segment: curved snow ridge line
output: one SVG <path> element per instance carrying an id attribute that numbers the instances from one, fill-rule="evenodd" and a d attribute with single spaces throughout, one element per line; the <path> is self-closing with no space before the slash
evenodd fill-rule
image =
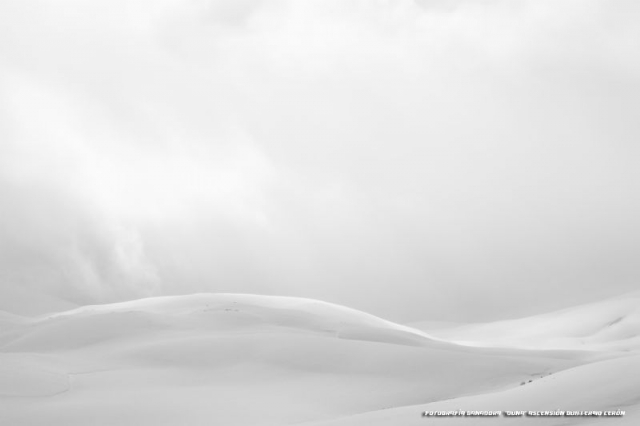
<path id="1" fill-rule="evenodd" d="M 455 344 L 468 346 L 535 349 L 582 350 L 607 351 L 640 351 L 640 298 L 635 295 L 625 295 L 617 297 L 547 313 L 523 318 L 476 324 L 467 324 L 431 331 L 435 335 L 448 340 Z"/>
<path id="2" fill-rule="evenodd" d="M 344 306 L 314 299 L 286 296 L 273 296 L 250 294 L 216 293 L 199 293 L 188 295 L 152 297 L 116 303 L 96 305 L 89 305 L 41 317 L 39 321 L 84 315 L 132 312 L 141 312 L 170 315 L 186 315 L 215 310 L 222 311 L 226 308 L 249 309 L 267 309 L 277 313 L 279 311 L 296 311 L 304 315 L 310 315 L 344 323 L 348 327 L 355 325 L 365 327 L 393 329 L 439 342 L 447 342 L 446 339 L 439 338 L 412 327 L 392 322 L 368 313 Z"/>

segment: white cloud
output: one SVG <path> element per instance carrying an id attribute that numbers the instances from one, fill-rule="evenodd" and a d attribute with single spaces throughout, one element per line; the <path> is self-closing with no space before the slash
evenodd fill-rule
<path id="1" fill-rule="evenodd" d="M 3 57 L 0 111 L 0 176 L 14 214 L 0 226 L 9 229 L 40 229 L 41 241 L 28 243 L 49 254 L 46 262 L 24 253 L 25 268 L 10 268 L 13 282 L 47 280 L 26 274 L 40 264 L 75 276 L 73 288 L 86 287 L 94 300 L 127 296 L 127 287 L 170 293 L 194 291 L 249 291 L 318 297 L 401 319 L 419 319 L 429 316 L 456 319 L 531 312 L 634 288 L 640 275 L 635 262 L 639 229 L 637 119 L 639 94 L 637 7 L 633 2 L 552 1 L 334 1 L 175 1 L 159 2 L 24 2 L 2 5 L 0 47 Z M 92 243 L 71 247 L 53 224 L 38 224 L 42 217 L 28 212 L 50 209 L 33 188 L 56 199 L 52 217 Z M 5 244 L 4 257 L 22 253 L 15 242 Z M 530 300 L 529 309 L 508 302 L 514 298 Z M 55 292 L 66 296 L 63 283 Z"/>

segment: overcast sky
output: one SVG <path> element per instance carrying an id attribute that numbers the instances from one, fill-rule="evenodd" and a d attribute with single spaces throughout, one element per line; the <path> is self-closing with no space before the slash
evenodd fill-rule
<path id="1" fill-rule="evenodd" d="M 243 292 L 311 297 L 346 305 L 397 321 L 429 319 L 467 321 L 506 318 L 552 310 L 638 289 L 640 275 L 640 7 L 637 1 L 550 0 L 278 1 L 243 0 L 0 1 L 0 310 L 33 315 L 78 304 L 110 302 L 146 296 L 200 292 Z"/>

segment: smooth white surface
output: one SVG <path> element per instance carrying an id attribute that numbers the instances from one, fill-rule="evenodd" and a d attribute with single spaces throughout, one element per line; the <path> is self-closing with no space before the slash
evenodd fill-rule
<path id="1" fill-rule="evenodd" d="M 371 425 L 424 424 L 421 410 L 454 407 L 458 409 L 587 409 L 626 408 L 630 414 L 615 423 L 629 422 L 637 407 L 639 358 L 626 333 L 609 333 L 604 347 L 601 339 L 591 339 L 561 351 L 542 343 L 539 350 L 531 346 L 536 342 L 546 342 L 542 335 L 571 340 L 577 330 L 590 329 L 613 316 L 625 318 L 610 326 L 632 326 L 638 298 L 630 296 L 551 314 L 491 326 L 498 332 L 535 329 L 536 320 L 541 322 L 537 340 L 532 339 L 527 349 L 515 347 L 493 348 L 461 345 L 444 341 L 442 329 L 438 340 L 415 328 L 399 325 L 353 309 L 309 299 L 235 294 L 197 294 L 146 299 L 109 305 L 90 306 L 30 320 L 8 315 L 0 316 L 0 423 L 11 425 L 211 425 L 285 425 L 292 424 Z M 485 332 L 487 347 L 498 334 L 490 334 L 488 325 L 476 325 Z M 429 419 L 454 424 L 461 419 Z M 564 322 L 585 319 L 571 328 Z M 556 424 L 553 419 L 543 419 L 539 424 Z"/>

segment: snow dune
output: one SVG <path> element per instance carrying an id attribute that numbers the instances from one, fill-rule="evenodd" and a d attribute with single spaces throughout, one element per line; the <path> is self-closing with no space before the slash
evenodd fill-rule
<path id="1" fill-rule="evenodd" d="M 235 294 L 200 294 L 145 299 L 114 304 L 83 307 L 34 319 L 0 314 L 0 425 L 252 425 L 327 424 L 346 425 L 371 424 L 424 424 L 419 411 L 432 406 L 465 405 L 461 409 L 524 408 L 543 406 L 559 391 L 565 404 L 600 404 L 636 406 L 632 390 L 640 388 L 628 372 L 638 368 L 630 327 L 636 314 L 633 301 L 607 302 L 606 307 L 582 307 L 588 312 L 605 312 L 598 321 L 580 326 L 593 337 L 599 323 L 617 315 L 624 318 L 610 325 L 617 330 L 604 339 L 588 338 L 588 344 L 549 344 L 550 339 L 576 339 L 571 314 L 558 314 L 558 328 L 552 327 L 553 317 L 543 316 L 512 323 L 529 333 L 537 332 L 534 321 L 539 321 L 546 334 L 524 349 L 511 342 L 496 346 L 499 332 L 483 324 L 486 341 L 472 340 L 473 346 L 459 344 L 471 329 L 453 328 L 432 333 L 401 325 L 350 308 L 309 299 Z M 586 387 L 597 384 L 600 393 L 589 393 Z M 516 338 L 516 329 L 501 325 Z"/>
<path id="2" fill-rule="evenodd" d="M 491 392 L 430 403 L 371 412 L 324 422 L 308 422 L 304 426 L 354 426 L 358 425 L 380 426 L 385 425 L 422 426 L 426 424 L 454 426 L 473 424 L 488 424 L 492 422 L 499 424 L 514 425 L 523 423 L 548 426 L 555 425 L 597 424 L 602 425 L 637 425 L 640 418 L 640 379 L 637 375 L 640 371 L 640 354 L 587 364 L 568 369 L 549 376 L 543 377 L 521 386 L 497 392 Z M 584 416 L 519 416 L 509 417 L 502 415 L 498 418 L 494 417 L 422 417 L 420 413 L 457 410 L 474 411 L 530 411 L 539 412 L 560 410 L 565 411 L 625 411 L 624 417 Z"/>
<path id="3" fill-rule="evenodd" d="M 476 324 L 448 327 L 431 331 L 432 334 L 446 340 L 466 345 L 498 347 L 511 347 L 541 349 L 577 349 L 613 351 L 628 351 L 640 349 L 640 293 L 633 293 L 603 301 L 566 309 L 560 311 L 519 319 L 482 324 Z"/>

